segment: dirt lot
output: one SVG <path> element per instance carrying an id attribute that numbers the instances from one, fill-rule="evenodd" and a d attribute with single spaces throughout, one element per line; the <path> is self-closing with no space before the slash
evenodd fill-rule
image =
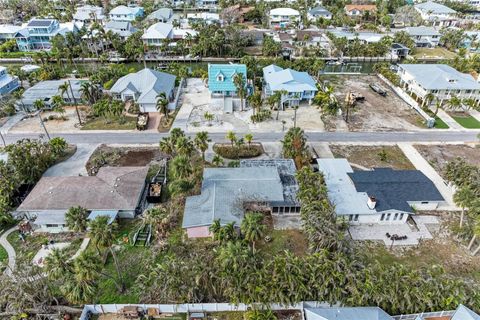
<path id="1" fill-rule="evenodd" d="M 86 164 L 87 172 L 91 172 L 92 168 L 104 166 L 146 166 L 157 162 L 166 157 L 158 148 L 154 147 L 113 147 L 105 145 L 100 145 L 93 153 Z"/>
<path id="2" fill-rule="evenodd" d="M 467 162 L 476 166 L 480 166 L 480 145 L 466 144 L 460 145 L 415 145 L 415 147 L 419 152 L 434 168 L 443 178 L 443 172 L 447 162 L 459 157 L 463 158 Z"/>
<path id="3" fill-rule="evenodd" d="M 347 145 L 330 145 L 330 148 L 335 158 L 346 158 L 354 169 L 362 169 L 360 170 L 370 169 L 376 167 L 387 167 L 400 170 L 401 169 L 415 169 L 415 168 L 398 146 L 369 146 Z"/>
<path id="4" fill-rule="evenodd" d="M 345 130 L 347 125 L 349 131 L 405 131 L 419 129 L 423 118 L 412 109 L 399 97 L 380 79 L 376 76 L 372 75 L 364 75 L 360 76 L 329 76 L 325 77 L 333 86 L 337 98 L 343 105 L 346 95 L 350 91 L 357 92 L 365 97 L 365 101 L 357 103 L 356 107 L 350 112 L 349 123 L 345 124 L 342 116 L 328 116 L 324 117 L 325 125 L 327 130 L 332 131 Z M 372 83 L 380 83 L 388 92 L 386 98 L 374 92 L 368 85 Z"/>

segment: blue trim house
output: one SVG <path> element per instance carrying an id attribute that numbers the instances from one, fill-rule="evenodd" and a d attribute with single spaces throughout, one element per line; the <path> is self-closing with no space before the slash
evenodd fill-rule
<path id="1" fill-rule="evenodd" d="M 26 28 L 18 31 L 15 36 L 18 47 L 20 51 L 43 50 L 49 50 L 51 47 L 51 41 L 53 37 L 59 34 L 64 35 L 69 32 L 77 32 L 78 30 L 75 24 L 60 24 L 58 20 L 54 19 L 40 19 L 34 18 L 28 22 Z"/>
<path id="2" fill-rule="evenodd" d="M 6 95 L 15 90 L 19 87 L 19 85 L 18 78 L 12 76 L 7 73 L 7 69 L 5 67 L 1 66 L 0 67 L 0 97 Z"/>
<path id="3" fill-rule="evenodd" d="M 287 94 L 282 96 L 282 108 L 299 105 L 300 102 L 306 100 L 310 103 L 318 90 L 316 86 L 316 81 L 306 72 L 301 72 L 290 69 L 284 69 L 273 64 L 263 68 L 264 86 L 264 93 L 266 97 L 268 97 L 280 91 L 284 90 L 288 92 Z"/>
<path id="4" fill-rule="evenodd" d="M 208 84 L 209 90 L 213 96 L 236 96 L 237 89 L 233 81 L 236 74 L 242 74 L 245 80 L 245 84 L 247 84 L 247 70 L 246 65 L 242 64 L 208 64 Z"/>
<path id="5" fill-rule="evenodd" d="M 115 21 L 126 21 L 130 22 L 135 21 L 137 17 L 143 17 L 144 13 L 144 9 L 143 7 L 131 6 L 127 6 L 121 5 L 114 8 L 109 12 L 109 16 L 110 20 Z"/>

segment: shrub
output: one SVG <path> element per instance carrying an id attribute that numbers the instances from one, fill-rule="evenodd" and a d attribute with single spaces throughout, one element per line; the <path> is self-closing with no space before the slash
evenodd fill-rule
<path id="1" fill-rule="evenodd" d="M 251 121 L 254 123 L 262 122 L 267 120 L 271 119 L 271 110 L 267 109 L 261 109 L 263 110 L 259 110 L 256 114 L 251 116 Z"/>
<path id="2" fill-rule="evenodd" d="M 222 157 L 228 159 L 232 159 L 251 158 L 260 156 L 264 152 L 261 144 L 256 144 L 236 146 L 233 146 L 229 144 L 214 144 L 213 150 Z"/>

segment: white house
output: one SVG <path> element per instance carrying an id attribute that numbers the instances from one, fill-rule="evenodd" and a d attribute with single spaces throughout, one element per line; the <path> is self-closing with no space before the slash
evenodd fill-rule
<path id="1" fill-rule="evenodd" d="M 173 18 L 173 10 L 170 8 L 161 8 L 153 12 L 147 16 L 147 20 L 151 20 L 159 22 L 170 22 Z"/>
<path id="2" fill-rule="evenodd" d="M 19 87 L 19 82 L 17 77 L 12 76 L 7 73 L 7 69 L 5 67 L 1 66 L 0 67 L 0 97 L 6 95 L 15 90 Z"/>
<path id="3" fill-rule="evenodd" d="M 114 33 L 118 34 L 121 38 L 125 40 L 138 30 L 132 26 L 131 22 L 125 21 L 110 21 L 105 24 L 104 30 L 107 31 L 105 32 L 111 31 Z"/>
<path id="4" fill-rule="evenodd" d="M 420 14 L 423 20 L 426 22 L 432 23 L 433 26 L 443 27 L 454 26 L 456 25 L 458 20 L 456 11 L 442 4 L 431 1 L 426 2 L 417 4 L 414 7 Z"/>
<path id="5" fill-rule="evenodd" d="M 192 37 L 198 33 L 194 30 L 190 29 L 184 29 L 176 28 L 170 23 L 159 22 L 152 25 L 146 30 L 142 36 L 142 39 L 145 45 L 152 47 L 161 46 L 165 39 L 168 39 L 173 41 L 187 38 L 189 33 Z"/>
<path id="6" fill-rule="evenodd" d="M 398 71 L 401 81 L 401 86 L 407 91 L 413 93 L 420 98 L 424 98 L 427 94 L 431 93 L 440 100 L 447 100 L 454 96 L 463 99 L 471 99 L 480 100 L 480 84 L 469 74 L 464 74 L 449 66 L 444 64 L 398 64 Z"/>
<path id="7" fill-rule="evenodd" d="M 332 13 L 328 10 L 323 7 L 319 6 L 318 6 L 311 9 L 307 12 L 307 17 L 309 21 L 316 21 L 319 19 L 325 19 L 330 20 L 332 17 Z"/>
<path id="8" fill-rule="evenodd" d="M 416 47 L 425 47 L 432 48 L 438 46 L 439 42 L 441 38 L 441 34 L 433 27 L 421 26 L 416 27 L 408 27 L 404 29 L 410 36 L 414 40 Z M 401 31 L 403 30 L 398 30 Z"/>
<path id="9" fill-rule="evenodd" d="M 120 78 L 112 87 L 110 91 L 113 97 L 124 102 L 131 101 L 138 103 L 142 112 L 158 112 L 156 107 L 157 97 L 160 93 L 164 93 L 169 101 L 173 100 L 174 94 L 175 82 L 176 76 L 146 68 L 138 72 L 129 74 Z"/>
<path id="10" fill-rule="evenodd" d="M 127 6 L 121 5 L 112 9 L 109 13 L 109 19 L 113 21 L 133 21 L 137 19 L 137 17 L 142 17 L 144 13 L 144 11 L 143 7 L 133 6 Z"/>
<path id="11" fill-rule="evenodd" d="M 13 39 L 15 39 L 15 36 L 19 31 L 23 29 L 23 27 L 21 26 L 12 25 L 8 24 L 2 24 L 4 25 L 0 25 L 0 42 L 4 42 Z"/>
<path id="12" fill-rule="evenodd" d="M 419 170 L 395 170 L 388 168 L 377 168 L 371 171 L 354 171 L 346 159 L 317 159 L 319 170 L 323 173 L 327 188 L 329 200 L 334 206 L 337 217 L 342 217 L 351 224 L 386 224 L 405 223 L 410 215 L 414 213 L 413 207 L 417 210 L 434 210 L 445 201 L 433 183 Z"/>
<path id="13" fill-rule="evenodd" d="M 81 25 L 88 25 L 94 22 L 96 22 L 102 24 L 105 17 L 104 12 L 102 7 L 90 5 L 87 5 L 83 6 L 77 7 L 75 14 L 73 16 L 73 21 L 80 24 Z"/>
<path id="14" fill-rule="evenodd" d="M 269 15 L 269 19 L 270 27 L 276 29 L 286 28 L 290 28 L 293 24 L 300 23 L 300 14 L 297 10 L 289 8 L 278 8 L 270 10 Z"/>

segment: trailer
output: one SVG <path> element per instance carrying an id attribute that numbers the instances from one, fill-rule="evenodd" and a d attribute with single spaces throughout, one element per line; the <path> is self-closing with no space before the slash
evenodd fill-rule
<path id="1" fill-rule="evenodd" d="M 160 168 L 155 175 L 148 184 L 148 190 L 147 194 L 146 199 L 148 203 L 161 203 L 161 196 L 163 187 L 167 182 L 167 160 L 163 159 L 160 165 Z"/>
<path id="2" fill-rule="evenodd" d="M 137 116 L 136 126 L 137 130 L 138 130 L 142 131 L 147 129 L 148 125 L 149 115 L 148 113 L 139 113 Z"/>

